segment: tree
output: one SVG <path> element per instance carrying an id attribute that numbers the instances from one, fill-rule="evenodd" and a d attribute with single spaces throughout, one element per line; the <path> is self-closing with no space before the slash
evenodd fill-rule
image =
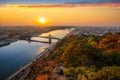
<path id="1" fill-rule="evenodd" d="M 92 78 L 91 76 L 91 80 L 120 80 L 120 67 L 114 66 L 112 67 L 105 67 L 101 70 L 96 73 Z"/>

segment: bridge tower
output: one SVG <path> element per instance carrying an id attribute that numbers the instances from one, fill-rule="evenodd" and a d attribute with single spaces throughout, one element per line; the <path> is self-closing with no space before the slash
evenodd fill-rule
<path id="1" fill-rule="evenodd" d="M 51 35 L 50 33 L 49 35 L 49 43 L 51 43 L 52 42 Z"/>

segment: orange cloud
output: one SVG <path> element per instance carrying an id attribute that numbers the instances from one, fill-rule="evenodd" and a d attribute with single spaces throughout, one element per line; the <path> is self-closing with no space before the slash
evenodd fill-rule
<path id="1" fill-rule="evenodd" d="M 118 2 L 71 2 L 71 3 L 57 4 L 7 4 L 6 7 L 12 7 L 25 8 L 56 8 L 57 7 L 62 8 L 75 7 L 116 7 L 120 8 L 120 2 L 116 3 Z"/>
<path id="2" fill-rule="evenodd" d="M 65 4 L 17 4 L 19 5 L 12 4 L 8 4 L 5 6 L 9 7 L 13 7 L 24 8 L 49 8 L 60 7 L 58 8 L 62 7 L 60 8 L 71 7 L 75 7 L 77 5 Z"/>
<path id="3" fill-rule="evenodd" d="M 101 6 L 104 7 L 120 7 L 120 2 L 71 2 L 69 3 L 64 3 L 67 4 L 75 5 L 82 6 L 91 6 L 92 7 L 93 6 L 98 7 L 96 6 L 101 7 Z"/>

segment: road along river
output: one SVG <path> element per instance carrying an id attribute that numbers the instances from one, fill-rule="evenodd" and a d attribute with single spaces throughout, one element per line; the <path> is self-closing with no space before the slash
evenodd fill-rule
<path id="1" fill-rule="evenodd" d="M 57 40 L 52 40 L 52 44 L 44 43 L 35 42 L 31 42 L 23 40 L 19 40 L 15 42 L 14 42 L 9 45 L 1 47 L 0 48 L 0 80 L 4 80 L 8 77 L 10 78 L 16 74 L 17 74 L 23 69 L 27 66 L 28 66 L 34 61 L 38 58 L 45 54 L 46 52 L 47 54 L 47 50 L 50 51 L 48 50 L 53 50 L 56 44 Z M 62 38 L 64 37 L 69 33 L 71 32 L 71 29 L 64 29 L 62 30 L 56 30 L 41 34 L 40 36 L 48 36 L 50 34 L 55 37 L 63 39 Z M 48 41 L 48 39 L 36 37 L 33 37 L 32 40 L 44 41 Z M 14 74 L 14 75 L 11 74 L 15 73 Z"/>

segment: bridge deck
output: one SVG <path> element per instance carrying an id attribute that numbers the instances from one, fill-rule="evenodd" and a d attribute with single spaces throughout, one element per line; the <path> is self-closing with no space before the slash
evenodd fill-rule
<path id="1" fill-rule="evenodd" d="M 28 41 L 36 42 L 45 43 L 49 43 L 51 42 L 42 41 L 30 40 Z"/>
<path id="2" fill-rule="evenodd" d="M 47 38 L 56 39 L 60 40 L 61 39 L 56 37 L 50 36 L 52 37 L 46 36 L 38 36 L 41 38 Z"/>

